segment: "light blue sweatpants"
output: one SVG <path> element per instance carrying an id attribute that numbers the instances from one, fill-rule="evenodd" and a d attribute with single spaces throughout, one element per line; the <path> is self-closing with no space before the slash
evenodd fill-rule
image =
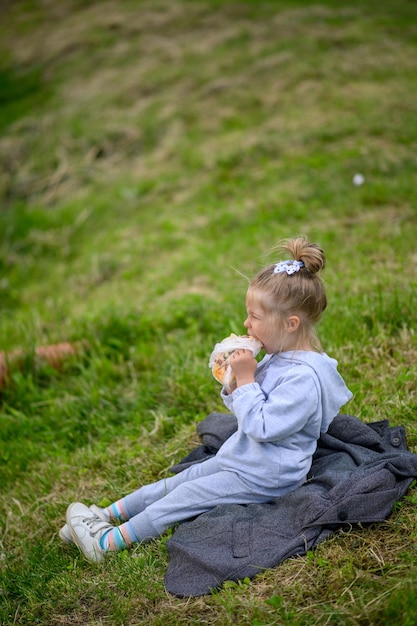
<path id="1" fill-rule="evenodd" d="M 123 507 L 129 516 L 129 520 L 139 541 L 144 541 L 158 536 L 177 523 L 193 517 L 211 509 L 220 504 L 244 504 L 266 502 L 281 494 L 276 490 L 263 488 L 245 481 L 233 471 L 219 469 L 218 460 L 214 457 L 205 461 L 193 465 L 173 476 L 142 487 L 136 491 L 122 498 Z"/>

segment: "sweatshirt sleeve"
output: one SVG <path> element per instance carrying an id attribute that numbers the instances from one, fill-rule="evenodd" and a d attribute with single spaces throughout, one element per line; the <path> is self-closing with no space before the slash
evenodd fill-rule
<path id="1" fill-rule="evenodd" d="M 267 396 L 256 382 L 238 388 L 229 396 L 225 396 L 225 404 L 233 412 L 237 419 L 239 427 L 247 436 L 257 441 L 269 442 L 282 440 L 301 430 L 313 416 L 321 422 L 320 399 L 320 390 L 317 382 L 312 374 L 301 367 L 295 369 Z"/>

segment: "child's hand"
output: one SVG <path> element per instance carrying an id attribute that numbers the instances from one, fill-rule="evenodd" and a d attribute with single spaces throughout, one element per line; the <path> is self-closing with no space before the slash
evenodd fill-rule
<path id="1" fill-rule="evenodd" d="M 236 378 L 236 386 L 239 387 L 251 383 L 255 381 L 254 376 L 257 366 L 257 362 L 250 350 L 242 349 L 234 351 L 229 358 L 229 362 L 234 375 Z"/>

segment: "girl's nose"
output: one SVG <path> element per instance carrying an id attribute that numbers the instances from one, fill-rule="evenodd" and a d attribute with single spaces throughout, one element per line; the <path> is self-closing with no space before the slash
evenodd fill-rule
<path id="1" fill-rule="evenodd" d="M 243 324 L 245 328 L 249 329 L 250 325 L 249 320 L 247 317 Z"/>

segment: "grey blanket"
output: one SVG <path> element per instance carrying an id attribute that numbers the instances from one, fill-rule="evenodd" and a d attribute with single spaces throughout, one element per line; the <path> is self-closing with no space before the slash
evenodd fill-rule
<path id="1" fill-rule="evenodd" d="M 393 505 L 404 495 L 417 474 L 417 455 L 407 451 L 403 427 L 390 427 L 388 420 L 365 425 L 354 416 L 338 415 L 327 432 L 321 436 L 307 481 L 295 491 L 266 504 L 237 505 L 221 505 L 195 519 L 181 524 L 167 543 L 170 559 L 165 580 L 166 590 L 180 597 L 204 595 L 219 587 L 226 580 L 237 580 L 254 576 L 266 568 L 274 567 L 289 557 L 304 554 L 342 527 L 358 523 L 382 522 L 392 513 Z M 236 428 L 236 421 L 233 415 L 211 414 L 196 427 L 203 441 L 182 463 L 172 469 L 179 472 L 191 463 L 199 462 L 213 455 L 223 442 Z"/>

